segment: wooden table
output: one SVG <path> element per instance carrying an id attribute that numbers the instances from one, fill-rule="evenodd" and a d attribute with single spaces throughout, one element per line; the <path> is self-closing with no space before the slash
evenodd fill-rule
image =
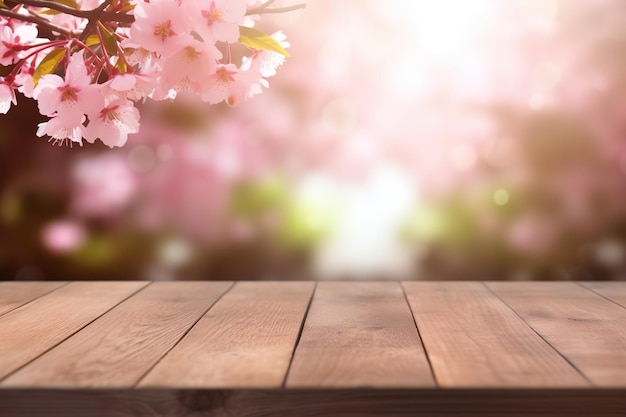
<path id="1" fill-rule="evenodd" d="M 0 282 L 0 417 L 27 416 L 361 416 L 366 415 L 399 416 L 489 415 L 626 416 L 626 283 L 448 282 L 149 282 Z"/>

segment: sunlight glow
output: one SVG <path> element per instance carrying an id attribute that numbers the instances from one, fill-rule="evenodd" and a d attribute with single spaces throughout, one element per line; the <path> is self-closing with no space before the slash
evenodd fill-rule
<path id="1" fill-rule="evenodd" d="M 415 190 L 406 180 L 405 176 L 391 167 L 381 167 L 367 182 L 360 185 L 331 182 L 329 184 L 340 198 L 341 213 L 336 226 L 319 247 L 315 257 L 315 269 L 319 276 L 332 279 L 345 277 L 374 278 L 384 276 L 407 276 L 411 271 L 411 249 L 402 244 L 398 235 L 401 224 L 408 215 L 416 201 Z"/>
<path id="2" fill-rule="evenodd" d="M 413 4 L 417 18 L 416 33 L 419 44 L 423 52 L 435 58 L 449 58 L 457 55 L 480 35 L 493 21 L 496 14 L 498 1 L 490 0 L 479 0 L 467 1 L 445 0 L 434 1 L 428 0 L 419 0 Z"/>

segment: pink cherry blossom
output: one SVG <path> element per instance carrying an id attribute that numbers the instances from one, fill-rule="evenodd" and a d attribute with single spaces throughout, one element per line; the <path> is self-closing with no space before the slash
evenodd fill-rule
<path id="1" fill-rule="evenodd" d="M 20 25 L 13 29 L 8 26 L 4 26 L 0 27 L 0 65 L 10 65 L 16 62 L 25 56 L 26 49 L 25 47 L 36 42 L 38 31 L 36 27 L 32 25 Z"/>
<path id="2" fill-rule="evenodd" d="M 234 105 L 247 98 L 250 93 L 260 90 L 258 84 L 261 78 L 260 74 L 250 71 L 241 71 L 233 64 L 219 65 L 214 75 L 209 78 L 209 83 L 206 88 L 202 93 L 202 99 L 212 104 L 216 104 L 225 100 L 229 105 Z"/>
<path id="3" fill-rule="evenodd" d="M 0 114 L 5 114 L 10 110 L 11 104 L 16 105 L 17 103 L 15 94 L 13 86 L 8 83 L 4 77 L 0 77 Z"/>
<path id="4" fill-rule="evenodd" d="M 54 144 L 77 143 L 82 145 L 82 139 L 84 135 L 84 127 L 82 124 L 85 120 L 85 116 L 83 115 L 79 122 L 74 124 L 70 123 L 68 125 L 67 120 L 60 117 L 52 117 L 49 121 L 38 124 L 38 129 L 36 133 L 39 138 L 45 135 L 49 136 Z"/>
<path id="5" fill-rule="evenodd" d="M 139 112 L 130 100 L 117 99 L 102 108 L 98 115 L 93 117 L 86 128 L 85 137 L 91 144 L 98 138 L 109 147 L 122 146 L 125 144 L 130 133 L 137 133 L 139 129 Z"/>
<path id="6" fill-rule="evenodd" d="M 64 79 L 55 74 L 43 75 L 37 87 L 38 92 L 36 96 L 41 114 L 49 116 L 56 115 L 62 119 L 65 126 L 74 126 L 78 124 L 85 114 L 94 114 L 103 107 L 104 99 L 97 85 L 92 84 L 92 79 L 88 74 L 84 63 L 83 52 L 78 52 L 71 57 Z"/>
<path id="7" fill-rule="evenodd" d="M 83 135 L 91 142 L 99 138 L 109 146 L 120 146 L 139 128 L 139 114 L 132 102 L 173 99 L 180 94 L 198 97 L 212 105 L 224 101 L 232 106 L 260 92 L 267 83 L 263 78 L 274 75 L 283 58 L 273 53 L 266 53 L 252 49 L 250 38 L 239 40 L 240 24 L 252 25 L 272 2 L 241 0 L 129 0 L 117 2 L 105 2 L 101 0 L 77 0 L 75 6 L 84 13 L 62 12 L 49 2 L 49 6 L 20 3 L 8 12 L 11 17 L 0 16 L 0 65 L 10 82 L 0 81 L 0 112 L 6 113 L 15 102 L 15 90 L 37 101 L 40 114 L 51 118 L 38 126 L 38 136 L 49 135 L 55 143 L 82 143 Z M 286 47 L 282 32 L 272 35 L 276 41 Z M 254 20 L 246 17 L 249 8 L 253 9 Z M 241 43 L 245 48 L 231 48 L 233 43 Z M 242 64 L 238 66 L 232 62 L 241 60 Z"/>
<path id="8" fill-rule="evenodd" d="M 35 84 L 33 79 L 33 75 L 35 70 L 35 65 L 24 65 L 19 73 L 15 76 L 15 83 L 19 92 L 23 95 L 28 98 L 34 98 L 35 90 Z"/>
<path id="9" fill-rule="evenodd" d="M 221 54 L 215 46 L 194 40 L 193 40 L 169 58 L 163 64 L 163 70 L 159 82 L 159 88 L 163 90 L 189 91 L 202 90 L 209 82 L 209 78 L 215 73 L 217 66 L 217 59 L 221 59 Z"/>
<path id="10" fill-rule="evenodd" d="M 206 42 L 223 41 L 233 43 L 237 41 L 239 37 L 239 24 L 244 18 L 246 10 L 246 0 L 197 0 L 197 4 L 198 12 L 193 14 L 193 18 L 194 28 Z"/>
<path id="11" fill-rule="evenodd" d="M 191 30 L 191 24 L 188 15 L 188 11 L 183 9 L 178 3 L 170 0 L 153 0 L 149 2 L 139 2 L 134 10 L 135 21 L 131 27 L 130 32 L 130 36 L 134 42 L 142 46 L 144 49 L 155 52 L 166 56 L 176 52 L 181 42 L 188 38 Z"/>
<path id="12" fill-rule="evenodd" d="M 155 80 L 153 74 L 136 73 L 125 73 L 114 76 L 110 81 L 109 86 L 113 93 L 119 97 L 128 99 L 134 101 L 140 100 L 152 94 L 155 87 Z"/>

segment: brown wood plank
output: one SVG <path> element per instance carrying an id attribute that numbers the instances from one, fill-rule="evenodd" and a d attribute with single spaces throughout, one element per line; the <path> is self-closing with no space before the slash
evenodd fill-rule
<path id="1" fill-rule="evenodd" d="M 8 389 L 0 390 L 0 416 L 5 417 L 153 417 L 161 416 L 176 417 L 320 417 L 324 416 L 343 417 L 495 417 L 499 416 L 514 417 L 623 417 L 626 406 L 626 390 L 592 389 L 563 390 L 559 389 L 516 390 L 502 389 L 427 389 L 388 389 L 234 390 L 172 390 L 162 389 L 120 390 L 100 389 L 78 390 L 20 390 Z"/>
<path id="2" fill-rule="evenodd" d="M 581 282 L 579 284 L 617 303 L 626 308 L 626 282 Z"/>
<path id="3" fill-rule="evenodd" d="M 399 283 L 395 282 L 320 282 L 317 287 L 286 383 L 287 387 L 417 387 L 434 386 L 434 381 L 409 308 Z"/>
<path id="4" fill-rule="evenodd" d="M 574 283 L 548 282 L 534 282 L 500 283 L 494 282 L 487 284 L 499 297 L 516 311 L 527 323 L 579 369 L 596 385 L 610 387 L 626 387 L 626 309 Z"/>
<path id="5" fill-rule="evenodd" d="M 73 282 L 33 301 L 0 317 L 0 380 L 65 339 L 137 291 L 146 286 L 147 282 Z"/>
<path id="6" fill-rule="evenodd" d="M 0 316 L 21 306 L 66 284 L 65 282 L 55 282 L 51 281 L 45 282 L 35 282 L 37 281 L 27 282 L 10 281 L 8 282 L 0 282 Z"/>
<path id="7" fill-rule="evenodd" d="M 7 378 L 0 386 L 47 387 L 61 387 L 66 388 L 93 387 L 122 388 L 131 387 L 161 358 L 181 339 L 184 334 L 233 283 L 227 282 L 158 282 L 151 285 L 104 315 L 72 337 Z"/>
<path id="8" fill-rule="evenodd" d="M 444 387 L 470 387 L 474 388 L 495 387 L 571 387 L 588 385 L 587 381 L 551 347 L 538 336 L 508 307 L 480 282 L 408 282 L 403 284 L 438 383 Z"/>
<path id="9" fill-rule="evenodd" d="M 280 387 L 284 379 L 298 334 L 315 284 L 311 282 L 238 282 L 197 324 L 175 348 L 170 351 L 140 383 L 140 387 L 258 387 L 265 388 Z"/>

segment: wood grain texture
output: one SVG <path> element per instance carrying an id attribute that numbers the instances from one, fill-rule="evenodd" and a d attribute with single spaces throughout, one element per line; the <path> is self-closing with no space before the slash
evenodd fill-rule
<path id="1" fill-rule="evenodd" d="M 626 308 L 626 282 L 581 282 L 579 284 L 601 295 Z"/>
<path id="2" fill-rule="evenodd" d="M 191 327 L 233 283 L 227 282 L 160 282 L 154 283 L 125 301 L 73 336 L 1 382 L 0 386 L 49 387 L 95 387 L 120 388 L 131 387 L 161 358 L 174 346 Z"/>
<path id="3" fill-rule="evenodd" d="M 65 282 L 21 282 L 11 281 L 9 282 L 0 282 L 0 316 L 29 302 L 66 284 Z"/>
<path id="4" fill-rule="evenodd" d="M 445 390 L 428 389 L 359 389 L 271 390 L 94 390 L 0 390 L 0 416 L 5 417 L 154 417 L 160 416 L 175 417 L 364 417 L 372 416 L 387 417 L 478 417 L 493 416 L 522 417 L 534 416 L 549 417 L 623 417 L 626 406 L 626 392 L 622 390 L 581 389 L 577 390 Z"/>
<path id="5" fill-rule="evenodd" d="M 574 283 L 554 282 L 535 283 L 531 282 L 505 283 L 492 282 L 487 284 L 499 297 L 516 311 L 527 323 L 579 369 L 596 385 L 608 387 L 624 387 L 626 383 L 626 309 Z"/>
<path id="6" fill-rule="evenodd" d="M 403 284 L 437 380 L 442 387 L 574 387 L 587 385 L 585 379 L 552 348 L 539 337 L 508 307 L 480 282 L 408 282 Z"/>
<path id="7" fill-rule="evenodd" d="M 434 386 L 434 381 L 409 308 L 399 283 L 395 282 L 320 282 L 317 287 L 286 383 L 286 387 L 415 387 Z"/>
<path id="8" fill-rule="evenodd" d="M 280 387 L 283 382 L 300 328 L 315 285 L 311 282 L 238 282 L 197 324 L 187 335 L 140 383 L 140 387 Z"/>
<path id="9" fill-rule="evenodd" d="M 34 359 L 59 343 L 137 291 L 146 286 L 147 282 L 74 282 L 58 289 L 0 317 L 0 379 Z"/>

